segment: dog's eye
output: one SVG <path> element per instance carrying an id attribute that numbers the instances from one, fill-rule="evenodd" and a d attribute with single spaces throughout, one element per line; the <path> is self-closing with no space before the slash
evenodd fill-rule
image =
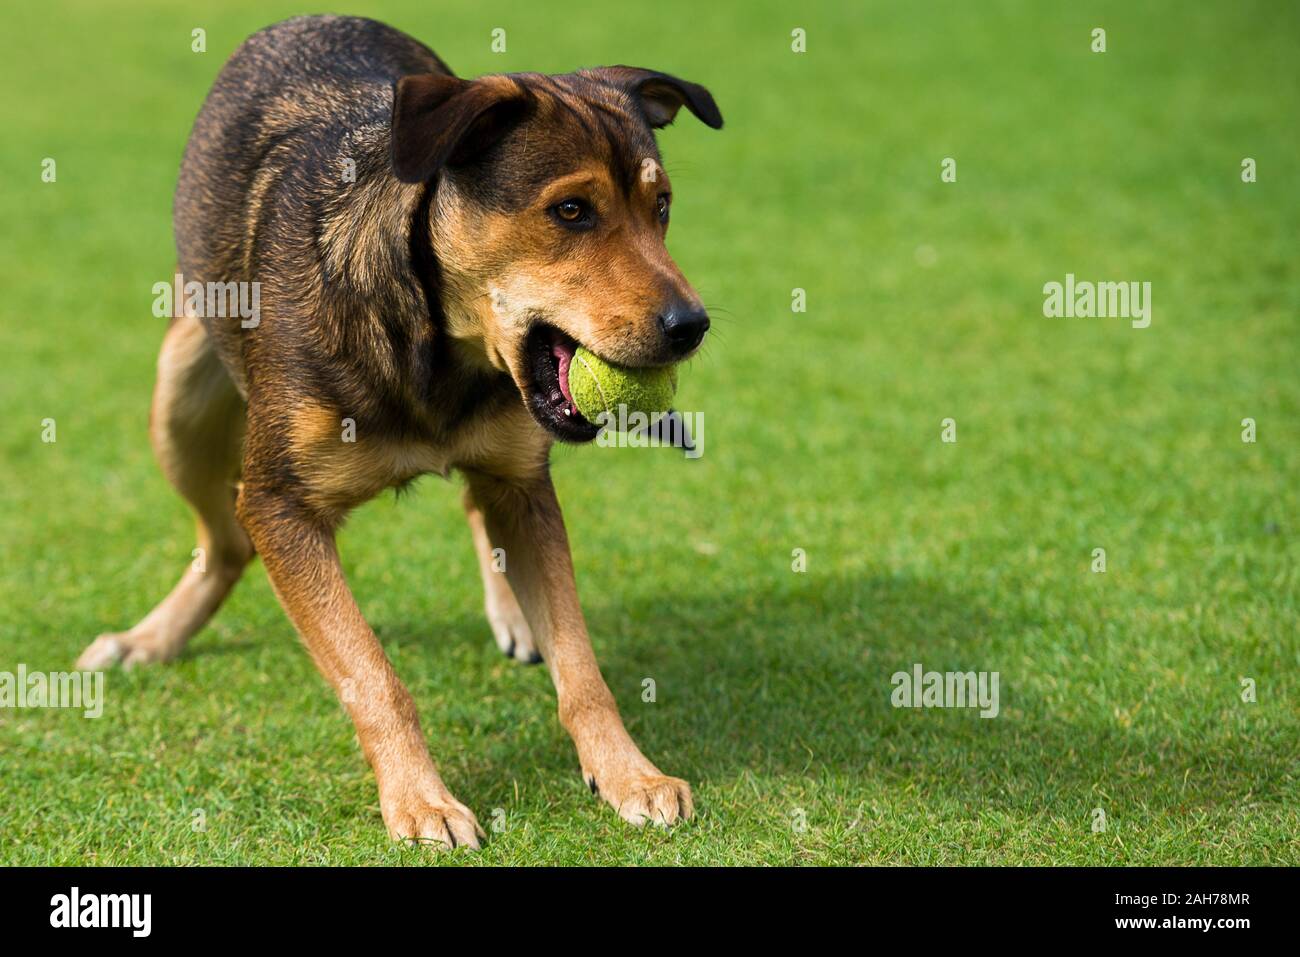
<path id="1" fill-rule="evenodd" d="M 660 194 L 657 198 L 656 209 L 658 217 L 661 223 L 666 223 L 668 220 L 671 201 L 670 194 Z"/>
<path id="2" fill-rule="evenodd" d="M 590 205 L 581 199 L 571 198 L 562 201 L 551 207 L 551 213 L 562 225 L 573 228 L 588 228 L 594 224 L 594 216 Z"/>

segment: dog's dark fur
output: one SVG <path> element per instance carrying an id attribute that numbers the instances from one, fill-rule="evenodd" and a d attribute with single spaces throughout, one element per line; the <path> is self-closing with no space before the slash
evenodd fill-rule
<path id="1" fill-rule="evenodd" d="M 179 272 L 186 282 L 259 282 L 261 311 L 257 326 L 176 311 L 160 356 L 150 433 L 164 471 L 196 509 L 203 556 L 162 603 L 130 632 L 102 636 L 82 655 L 82 667 L 174 657 L 219 605 L 255 552 L 261 554 L 277 593 L 323 673 L 337 688 L 378 778 L 383 816 L 393 836 L 472 846 L 481 832 L 472 814 L 449 794 L 428 756 L 412 703 L 357 609 L 340 572 L 332 533 L 350 507 L 426 472 L 467 476 L 466 508 L 480 560 L 490 622 L 502 650 L 523 660 L 546 659 L 588 783 L 631 821 L 671 821 L 691 813 L 686 783 L 663 775 L 632 744 L 595 664 L 576 597 L 564 528 L 546 465 L 553 440 L 590 440 L 596 428 L 566 408 L 550 368 L 552 350 L 581 344 L 612 361 L 631 366 L 676 362 L 694 349 L 708 324 L 701 305 L 663 247 L 670 193 L 652 133 L 684 107 L 715 128 L 722 119 L 704 88 L 663 74 L 620 66 L 553 77 L 527 73 L 462 81 L 426 46 L 382 24 L 357 18 L 303 17 L 272 26 L 248 39 L 225 66 L 196 121 L 183 162 L 174 208 Z M 493 558 L 505 550 L 505 575 Z"/>

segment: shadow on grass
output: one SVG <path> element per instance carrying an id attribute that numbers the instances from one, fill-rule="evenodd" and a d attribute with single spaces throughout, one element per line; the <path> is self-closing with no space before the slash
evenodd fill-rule
<path id="1" fill-rule="evenodd" d="M 1124 728 L 1115 718 L 1112 706 L 1094 695 L 1100 685 L 1132 681 L 1134 700 L 1141 700 L 1149 675 L 1120 677 L 1094 661 L 1077 669 L 1057 657 L 1036 661 L 1021 648 L 1011 662 L 1004 638 L 1044 625 L 1019 614 L 995 619 L 953 593 L 927 582 L 903 579 L 822 582 L 815 590 L 742 591 L 660 601 L 633 597 L 627 606 L 589 605 L 588 618 L 603 669 L 634 738 L 668 772 L 724 787 L 748 774 L 784 779 L 837 780 L 848 790 L 903 789 L 980 808 L 1040 813 L 1064 799 L 1088 808 L 1121 791 L 1128 802 L 1187 808 L 1281 799 L 1290 746 L 1280 729 L 1249 735 L 1242 726 L 1212 721 L 1203 705 L 1164 701 L 1165 721 Z M 897 709 L 890 706 L 891 676 L 919 662 L 928 670 L 1000 671 L 1000 716 L 982 720 L 975 709 Z M 558 733 L 503 741 L 468 760 L 467 794 L 501 787 L 503 763 L 517 772 L 574 776 L 576 763 L 568 740 Z M 555 722 L 547 675 L 539 668 L 507 673 L 506 683 L 466 684 L 455 696 L 490 695 L 510 708 L 532 707 L 545 686 L 548 721 Z M 427 625 L 421 632 L 397 626 L 385 640 L 438 652 Z M 445 623 L 455 634 L 492 642 L 482 619 Z M 1065 706 L 1032 691 L 1045 684 L 1061 688 Z M 641 697 L 645 678 L 655 680 L 655 703 Z M 510 701 L 511 687 L 528 689 L 530 702 Z"/>

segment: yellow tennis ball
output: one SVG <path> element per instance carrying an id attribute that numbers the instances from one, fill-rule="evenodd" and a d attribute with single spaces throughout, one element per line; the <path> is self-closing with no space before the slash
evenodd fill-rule
<path id="1" fill-rule="evenodd" d="M 618 423 L 620 405 L 626 407 L 626 414 L 641 412 L 651 421 L 671 409 L 676 387 L 675 367 L 631 368 L 613 365 L 580 346 L 576 350 L 568 370 L 568 386 L 577 409 L 589 422 L 601 424 L 600 415 L 609 413 L 608 425 Z"/>

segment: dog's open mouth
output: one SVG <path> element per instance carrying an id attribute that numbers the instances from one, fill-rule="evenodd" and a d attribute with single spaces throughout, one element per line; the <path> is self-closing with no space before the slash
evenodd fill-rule
<path id="1" fill-rule="evenodd" d="M 529 383 L 526 398 L 530 411 L 538 421 L 560 440 L 571 442 L 587 442 L 595 438 L 599 429 L 582 416 L 573 400 L 568 383 L 569 367 L 578 345 L 573 339 L 554 327 L 540 323 L 532 328 L 526 340 L 525 349 Z"/>

